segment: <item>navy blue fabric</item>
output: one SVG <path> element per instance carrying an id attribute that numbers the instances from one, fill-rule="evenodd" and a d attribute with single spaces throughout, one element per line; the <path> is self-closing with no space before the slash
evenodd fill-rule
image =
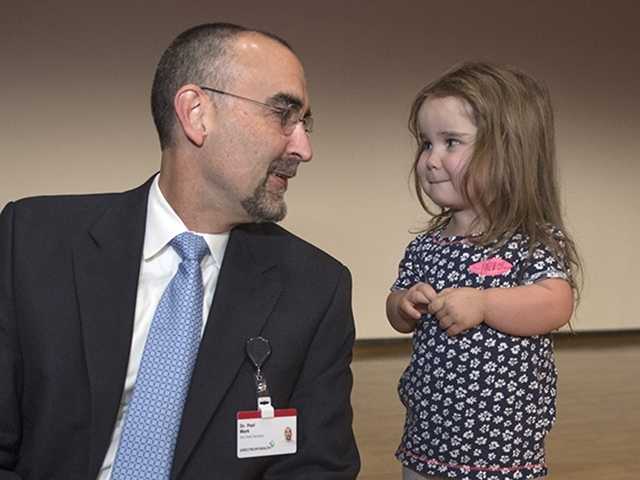
<path id="1" fill-rule="evenodd" d="M 544 452 L 544 440 L 555 419 L 556 377 L 551 336 L 513 337 L 481 324 L 455 337 L 449 337 L 432 315 L 423 315 L 413 335 L 413 350 L 410 362 L 399 382 L 399 395 L 407 410 L 405 428 L 396 457 L 407 467 L 419 473 L 463 480 L 503 480 L 539 478 L 547 473 Z M 536 245 L 530 258 L 528 237 L 518 233 L 504 243 L 479 246 L 462 237 L 443 237 L 440 231 L 418 236 L 407 248 L 393 289 L 406 289 L 418 282 L 427 282 L 438 292 L 446 288 L 469 287 L 481 289 L 514 287 L 548 278 L 567 278 L 565 265 L 544 246 Z M 481 275 L 476 273 L 487 260 L 500 264 L 499 273 Z"/>

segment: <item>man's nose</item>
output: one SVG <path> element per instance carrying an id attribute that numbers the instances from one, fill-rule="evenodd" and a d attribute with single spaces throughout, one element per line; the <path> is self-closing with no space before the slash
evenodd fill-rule
<path id="1" fill-rule="evenodd" d="M 298 157 L 303 163 L 311 160 L 313 153 L 309 134 L 305 131 L 304 126 L 301 121 L 295 127 L 290 137 L 288 148 L 288 154 Z"/>

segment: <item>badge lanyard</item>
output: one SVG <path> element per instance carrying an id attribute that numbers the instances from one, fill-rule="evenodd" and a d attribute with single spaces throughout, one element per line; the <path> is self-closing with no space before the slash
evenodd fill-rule
<path id="1" fill-rule="evenodd" d="M 271 354 L 271 347 L 268 340 L 260 336 L 254 337 L 248 339 L 246 345 L 246 352 L 257 370 L 255 376 L 258 408 L 261 412 L 263 418 L 274 418 L 274 409 L 271 403 L 271 399 L 267 382 L 262 372 L 262 367 Z"/>
<path id="2" fill-rule="evenodd" d="M 240 411 L 236 414 L 237 432 L 237 458 L 241 459 L 276 455 L 295 454 L 297 450 L 297 410 L 293 408 L 275 409 L 272 404 L 268 383 L 263 372 L 263 368 L 271 353 L 271 347 L 269 341 L 265 338 L 260 336 L 247 339 L 245 352 L 255 367 L 255 380 L 258 410 Z"/>

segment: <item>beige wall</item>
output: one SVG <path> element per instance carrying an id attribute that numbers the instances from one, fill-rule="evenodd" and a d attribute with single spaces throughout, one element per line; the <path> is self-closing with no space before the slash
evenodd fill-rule
<path id="1" fill-rule="evenodd" d="M 476 58 L 515 64 L 549 83 L 557 112 L 557 137 L 565 212 L 583 254 L 587 271 L 583 302 L 574 326 L 579 330 L 640 328 L 638 281 L 640 265 L 633 243 L 640 234 L 640 195 L 634 186 L 640 178 L 640 68 L 638 19 L 640 10 L 634 1 L 495 1 L 473 2 L 398 1 L 252 2 L 136 2 L 132 1 L 94 2 L 72 0 L 61 2 L 25 2 L 19 6 L 3 6 L 0 18 L 0 203 L 32 194 L 122 190 L 141 183 L 157 169 L 159 156 L 148 108 L 149 83 L 159 55 L 173 36 L 190 25 L 207 21 L 229 21 L 272 30 L 289 39 L 304 60 L 309 79 L 316 122 L 314 161 L 302 168 L 290 187 L 287 227 L 335 255 L 350 267 L 354 278 L 354 303 L 359 339 L 395 336 L 383 316 L 383 302 L 404 248 L 412 236 L 407 232 L 425 221 L 406 182 L 414 147 L 405 126 L 409 105 L 418 88 L 454 62 Z"/>

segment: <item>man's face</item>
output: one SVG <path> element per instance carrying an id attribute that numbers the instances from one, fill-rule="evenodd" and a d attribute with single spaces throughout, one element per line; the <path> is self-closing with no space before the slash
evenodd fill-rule
<path id="1" fill-rule="evenodd" d="M 215 95 L 215 121 L 213 129 L 208 135 L 207 153 L 209 166 L 205 170 L 205 175 L 218 194 L 222 193 L 225 211 L 232 216 L 234 223 L 278 221 L 285 217 L 286 211 L 284 197 L 289 179 L 295 176 L 299 163 L 309 161 L 312 156 L 310 140 L 301 123 L 296 124 L 292 132 L 284 132 L 279 112 L 252 102 L 229 96 Z M 286 107 L 292 104 L 298 105 L 301 116 L 310 109 L 303 69 L 296 57 L 286 48 L 273 40 L 258 34 L 246 34 L 238 38 L 230 61 L 233 65 L 231 79 L 223 89 L 228 92 L 276 107 Z"/>

